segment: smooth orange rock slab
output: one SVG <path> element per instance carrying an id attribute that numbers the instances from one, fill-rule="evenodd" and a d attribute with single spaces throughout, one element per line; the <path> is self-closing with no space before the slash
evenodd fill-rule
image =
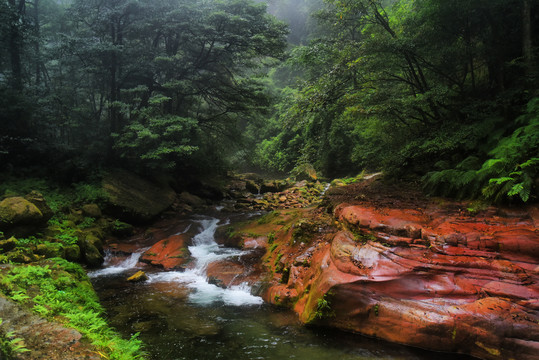
<path id="1" fill-rule="evenodd" d="M 391 246 L 373 241 L 362 242 L 346 231 L 341 231 L 334 236 L 328 256 L 319 259 L 316 265 L 318 272 L 310 290 L 312 298 L 299 299 L 295 308 L 303 321 L 311 321 L 318 310 L 318 303 L 314 300 L 324 295 L 331 305 L 332 314 L 321 321 L 325 324 L 395 342 L 438 350 L 465 353 L 485 359 L 539 359 L 539 332 L 539 314 L 537 304 L 539 298 L 538 273 L 528 271 L 512 261 L 503 258 L 500 254 L 454 246 L 444 246 L 442 251 L 424 247 Z"/>
<path id="2" fill-rule="evenodd" d="M 189 256 L 189 252 L 187 248 L 185 237 L 182 235 L 173 235 L 169 237 L 159 241 L 143 254 L 140 260 L 153 265 L 162 267 L 167 270 L 172 269 L 181 268 L 188 260 Z"/>
<path id="3" fill-rule="evenodd" d="M 376 209 L 372 207 L 360 206 L 349 206 L 343 204 L 336 207 L 334 213 L 336 218 L 354 225 L 372 230 L 382 231 L 389 234 L 406 237 L 414 239 L 421 237 L 421 232 L 422 224 L 426 223 L 427 219 L 420 211 L 412 209 Z"/>

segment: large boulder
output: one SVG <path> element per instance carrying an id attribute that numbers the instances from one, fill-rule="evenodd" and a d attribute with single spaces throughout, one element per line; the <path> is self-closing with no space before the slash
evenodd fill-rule
<path id="1" fill-rule="evenodd" d="M 38 207 L 29 201 L 22 197 L 9 197 L 0 202 L 0 231 L 20 236 L 26 236 L 33 233 L 39 227 L 45 224 L 48 220 L 39 209 Z"/>
<path id="2" fill-rule="evenodd" d="M 110 215 L 129 222 L 147 222 L 153 219 L 172 205 L 176 196 L 175 192 L 167 185 L 153 183 L 135 174 L 122 170 L 111 170 L 104 177 L 102 183 L 103 188 L 107 196 L 108 206 L 106 210 Z"/>
<path id="3" fill-rule="evenodd" d="M 104 252 L 102 240 L 97 236 L 93 234 L 89 233 L 80 238 L 79 239 L 79 246 L 81 250 L 81 254 L 84 259 L 86 264 L 91 267 L 96 267 L 101 265 L 104 261 Z"/>
<path id="4" fill-rule="evenodd" d="M 182 234 L 177 234 L 161 240 L 156 243 L 148 250 L 143 254 L 140 260 L 142 261 L 168 270 L 181 268 L 189 259 L 190 254 L 187 246 L 186 237 Z"/>
<path id="5" fill-rule="evenodd" d="M 54 213 L 47 203 L 42 194 L 36 191 L 31 191 L 30 193 L 24 196 L 24 198 L 33 204 L 39 209 L 43 216 L 43 222 L 47 222 L 49 219 L 53 217 Z"/>
<path id="6" fill-rule="evenodd" d="M 83 216 L 97 219 L 101 217 L 102 215 L 101 211 L 98 205 L 94 204 L 84 204 L 81 209 Z"/>

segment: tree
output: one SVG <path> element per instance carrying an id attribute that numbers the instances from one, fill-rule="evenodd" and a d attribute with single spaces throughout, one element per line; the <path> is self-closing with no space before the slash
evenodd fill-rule
<path id="1" fill-rule="evenodd" d="M 284 130 L 274 138 L 283 139 L 289 128 L 302 129 L 302 145 L 295 159 L 312 163 L 327 175 L 334 176 L 358 173 L 361 169 L 382 170 L 394 174 L 424 174 L 435 169 L 452 169 L 460 164 L 473 165 L 468 159 L 472 155 L 478 159 L 474 166 L 480 166 L 500 140 L 518 128 L 516 119 L 529 99 L 533 85 L 526 81 L 525 64 L 529 59 L 522 38 L 534 38 L 537 28 L 527 26 L 527 16 L 536 17 L 537 4 L 514 0 L 509 1 L 419 0 L 382 1 L 372 0 L 328 0 L 326 9 L 318 14 L 320 25 L 326 29 L 325 35 L 293 51 L 295 62 L 304 69 L 305 81 L 299 88 L 299 96 L 294 106 L 281 117 Z M 283 148 L 273 148 L 274 153 L 282 152 Z"/>

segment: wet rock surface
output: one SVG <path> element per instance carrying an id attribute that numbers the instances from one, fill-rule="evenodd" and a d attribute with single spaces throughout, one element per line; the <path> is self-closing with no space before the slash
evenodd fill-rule
<path id="1" fill-rule="evenodd" d="M 189 259 L 189 252 L 187 248 L 186 238 L 180 234 L 181 235 L 173 235 L 161 240 L 156 243 L 142 255 L 141 260 L 143 262 L 149 263 L 153 265 L 161 267 L 168 270 L 171 269 L 181 268 Z"/>
<path id="2" fill-rule="evenodd" d="M 268 208 L 277 210 L 239 226 L 228 226 L 218 233 L 222 243 L 251 251 L 251 255 L 208 264 L 207 273 L 211 283 L 225 288 L 246 282 L 261 289 L 260 293 L 268 303 L 294 308 L 303 322 L 320 324 L 395 342 L 434 350 L 463 353 L 486 359 L 539 359 L 539 236 L 537 231 L 539 212 L 536 206 L 508 208 L 481 206 L 477 211 L 474 204 L 425 197 L 413 185 L 387 184 L 374 179 L 361 183 L 331 188 L 320 204 L 323 189 L 317 184 L 290 188 L 279 193 L 269 193 Z M 181 268 L 186 245 L 179 232 L 186 233 L 185 225 L 163 223 L 137 240 L 154 247 L 146 252 L 146 261 L 165 268 Z M 261 198 L 238 203 L 240 209 L 258 209 L 265 199 Z M 181 262 L 174 265 L 164 265 L 172 260 Z"/>

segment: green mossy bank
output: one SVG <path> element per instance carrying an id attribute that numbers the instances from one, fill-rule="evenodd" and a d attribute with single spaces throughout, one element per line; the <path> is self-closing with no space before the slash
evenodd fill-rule
<path id="1" fill-rule="evenodd" d="M 61 187 L 40 179 L 6 179 L 0 185 L 0 232 L 0 358 L 15 359 L 34 359 L 51 358 L 74 359 L 143 359 L 146 355 L 136 334 L 125 340 L 109 326 L 98 298 L 84 268 L 99 266 L 104 260 L 103 242 L 108 237 L 121 237 L 133 233 L 133 226 L 114 217 L 105 211 L 111 203 L 109 196 L 100 182 L 84 183 Z M 50 339 L 43 334 L 54 334 Z"/>

